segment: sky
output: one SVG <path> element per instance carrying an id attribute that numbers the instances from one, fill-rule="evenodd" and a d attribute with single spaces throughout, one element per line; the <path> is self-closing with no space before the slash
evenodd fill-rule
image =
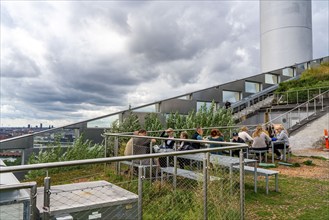
<path id="1" fill-rule="evenodd" d="M 129 105 L 134 107 L 228 82 L 260 73 L 260 54 L 259 1 L 253 1 L 7 1 L 1 0 L 1 89 L 1 127 L 34 126 L 41 123 L 45 126 L 52 125 L 56 127 L 104 115 L 121 110 L 127 109 Z M 313 44 L 313 58 L 329 56 L 329 14 L 329 3 L 325 0 L 312 0 Z"/>

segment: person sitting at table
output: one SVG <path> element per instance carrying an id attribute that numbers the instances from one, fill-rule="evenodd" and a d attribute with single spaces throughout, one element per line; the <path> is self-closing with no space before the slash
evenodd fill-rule
<path id="1" fill-rule="evenodd" d="M 271 140 L 269 136 L 264 132 L 262 126 L 260 125 L 259 124 L 256 128 L 255 132 L 252 134 L 253 140 L 252 146 L 251 148 L 252 150 L 263 151 L 268 150 L 267 143 L 269 143 Z"/>
<path id="2" fill-rule="evenodd" d="M 155 139 L 145 138 L 141 137 L 141 138 L 134 137 L 136 138 L 133 138 L 133 155 L 144 154 L 149 154 L 151 153 L 150 146 L 151 143 L 155 143 L 156 141 Z M 138 136 L 147 136 L 147 131 L 143 129 L 140 129 L 138 132 Z M 141 162 L 141 164 L 145 165 L 150 164 L 150 159 L 142 159 Z M 153 153 L 153 148 L 152 151 Z M 138 162 L 139 164 L 139 161 Z"/>
<path id="3" fill-rule="evenodd" d="M 278 126 L 277 125 L 276 132 L 276 137 L 272 138 L 273 141 L 281 141 L 280 143 L 276 143 L 274 142 L 273 146 L 274 148 L 274 152 L 277 156 L 278 161 L 283 159 L 283 156 L 279 150 L 280 149 L 284 149 L 284 144 L 286 144 L 286 148 L 288 151 L 289 145 L 289 140 L 288 135 L 282 124 Z"/>
<path id="4" fill-rule="evenodd" d="M 171 128 L 166 129 L 168 130 L 163 131 L 160 135 L 160 137 L 170 138 L 173 139 L 174 137 L 174 130 Z M 165 140 L 164 143 L 164 147 L 166 148 L 173 149 L 174 147 L 175 141 L 168 139 L 169 140 Z"/>
<path id="5" fill-rule="evenodd" d="M 212 129 L 210 134 L 210 138 L 209 136 L 208 139 L 210 141 L 215 141 L 224 142 L 224 139 L 222 133 L 217 129 Z M 210 148 L 221 147 L 223 146 L 220 144 L 211 143 L 209 146 Z M 211 152 L 211 154 L 214 154 L 220 155 L 224 154 L 220 151 L 216 151 L 218 152 Z"/>
<path id="6" fill-rule="evenodd" d="M 192 147 L 190 142 L 184 141 L 180 141 L 179 145 L 178 143 L 178 147 L 177 149 L 178 151 L 193 150 L 194 148 Z M 179 163 L 180 168 L 184 169 L 184 166 L 189 163 L 189 160 L 184 158 L 180 158 L 178 157 L 177 159 Z M 180 135 L 180 139 L 188 139 L 188 135 L 187 132 L 181 132 Z"/>
<path id="7" fill-rule="evenodd" d="M 232 135 L 232 142 L 235 143 L 245 143 L 245 141 L 241 138 L 240 138 L 238 133 L 237 132 L 233 132 Z M 236 156 L 235 155 L 239 157 L 239 154 L 240 150 L 233 150 L 232 152 L 232 156 Z"/>
<path id="8" fill-rule="evenodd" d="M 191 139 L 198 140 L 203 140 L 203 136 L 202 138 L 203 133 L 203 129 L 201 127 L 197 127 L 195 133 L 192 135 Z M 199 149 L 201 148 L 201 144 L 199 143 L 192 142 L 192 147 L 195 149 Z"/>
<path id="9" fill-rule="evenodd" d="M 249 136 L 248 129 L 246 126 L 242 126 L 244 127 L 241 127 L 239 132 L 238 134 L 239 138 L 241 138 L 244 142 L 245 143 L 250 143 L 254 140 L 253 139 L 250 135 Z"/>

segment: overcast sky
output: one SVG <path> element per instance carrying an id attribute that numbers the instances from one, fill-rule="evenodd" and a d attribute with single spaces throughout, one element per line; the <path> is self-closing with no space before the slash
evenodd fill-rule
<path id="1" fill-rule="evenodd" d="M 260 73 L 259 1 L 146 1 L 50 1 L 46 2 L 36 1 L 1 1 L 1 126 L 33 126 L 41 124 L 59 126 L 107 114 L 128 108 L 129 103 L 133 107 L 231 81 Z M 328 36 L 329 17 L 328 12 L 329 4 L 327 0 L 320 1 L 313 0 L 312 6 L 313 16 L 313 57 L 317 58 L 329 55 Z"/>

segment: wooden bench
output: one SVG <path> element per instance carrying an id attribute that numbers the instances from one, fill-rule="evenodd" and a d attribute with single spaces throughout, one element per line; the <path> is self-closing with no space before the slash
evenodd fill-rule
<path id="1" fill-rule="evenodd" d="M 264 176 L 265 176 L 266 180 L 266 194 L 268 194 L 269 188 L 269 184 L 268 177 L 274 175 L 275 177 L 275 191 L 278 192 L 278 177 L 279 171 L 270 170 L 261 168 L 257 168 L 257 175 Z M 248 173 L 254 173 L 254 169 L 256 168 L 249 166 L 244 166 L 244 171 Z M 238 165 L 237 166 L 233 166 L 234 169 L 240 169 Z"/>
<path id="2" fill-rule="evenodd" d="M 194 171 L 177 168 L 177 172 L 176 175 L 179 176 L 190 179 L 198 181 L 203 181 L 204 179 L 204 175 L 201 173 L 196 172 Z M 163 179 L 164 173 L 173 174 L 174 176 L 175 172 L 175 168 L 173 167 L 163 167 L 165 168 L 161 168 L 161 183 L 163 183 Z M 210 176 L 210 181 L 219 180 L 221 179 L 219 177 L 211 176 Z"/>

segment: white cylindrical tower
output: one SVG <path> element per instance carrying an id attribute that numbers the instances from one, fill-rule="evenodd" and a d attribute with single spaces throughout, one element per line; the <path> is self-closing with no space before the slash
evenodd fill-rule
<path id="1" fill-rule="evenodd" d="M 312 9 L 311 0 L 264 0 L 260 0 L 260 13 L 261 49 L 261 72 L 266 72 L 277 69 L 282 68 L 306 61 L 311 60 L 313 55 L 312 46 Z"/>

